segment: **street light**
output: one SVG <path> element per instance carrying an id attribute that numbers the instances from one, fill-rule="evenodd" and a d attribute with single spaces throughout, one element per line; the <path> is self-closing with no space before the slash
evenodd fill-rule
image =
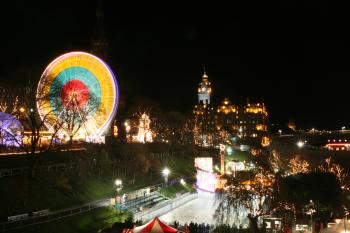
<path id="1" fill-rule="evenodd" d="M 183 186 L 184 185 L 186 184 L 185 180 L 182 178 L 181 177 L 180 182 Z"/>
<path id="2" fill-rule="evenodd" d="M 117 194 L 117 196 L 119 192 L 122 188 L 122 180 L 118 179 L 116 179 L 115 182 Z"/>
<path id="3" fill-rule="evenodd" d="M 122 180 L 120 179 L 116 179 L 114 183 L 115 183 L 116 187 L 116 208 L 121 208 L 120 205 L 122 202 L 123 204 L 125 200 L 122 200 L 121 196 L 120 198 L 119 196 L 119 192 L 122 188 Z"/>
<path id="4" fill-rule="evenodd" d="M 298 147 L 301 148 L 303 147 L 305 143 L 302 141 L 298 141 L 297 144 Z"/>
<path id="5" fill-rule="evenodd" d="M 315 209 L 315 205 L 313 201 L 311 200 L 310 199 L 309 209 L 307 213 L 308 214 L 310 214 L 311 224 L 311 232 L 313 232 L 313 215 L 316 211 Z"/>
<path id="6" fill-rule="evenodd" d="M 347 216 L 349 213 L 346 207 L 344 206 L 343 206 L 345 218 L 344 216 L 344 233 L 347 233 L 346 224 L 347 220 Z"/>
<path id="7" fill-rule="evenodd" d="M 168 168 L 164 168 L 162 172 L 163 175 L 165 179 L 165 182 L 167 185 L 168 181 L 168 177 L 170 173 L 170 170 Z"/>

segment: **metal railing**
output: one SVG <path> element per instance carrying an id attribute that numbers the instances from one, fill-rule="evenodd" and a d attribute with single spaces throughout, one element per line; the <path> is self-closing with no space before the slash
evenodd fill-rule
<path id="1" fill-rule="evenodd" d="M 23 217 L 17 219 L 15 218 L 11 221 L 0 223 L 0 232 L 4 232 L 38 224 L 51 222 L 57 220 L 79 214 L 83 213 L 88 212 L 97 208 L 107 206 L 111 203 L 109 198 L 92 202 L 76 207 L 61 210 L 50 212 L 43 213 L 42 215 L 36 215 L 30 216 L 27 214 L 19 215 Z M 15 215 L 11 217 L 16 217 Z"/>
<path id="2" fill-rule="evenodd" d="M 34 172 L 40 172 L 38 173 L 46 172 L 63 170 L 72 169 L 77 167 L 77 163 L 55 163 L 55 164 L 40 166 L 33 168 Z M 0 178 L 4 177 L 21 175 L 30 174 L 28 173 L 32 170 L 31 169 L 30 167 L 19 167 L 17 168 L 1 168 L 0 171 Z"/>
<path id="3" fill-rule="evenodd" d="M 49 211 L 45 210 L 32 212 L 14 216 L 9 216 L 7 222 L 0 223 L 0 232 L 4 232 L 25 227 L 50 222 L 75 215 L 83 213 L 88 212 L 97 208 L 109 206 L 111 202 L 110 198 L 103 199 L 87 203 L 80 206 L 77 206 L 61 210 L 53 211 Z M 168 212 L 177 207 L 186 203 L 191 200 L 195 199 L 197 194 L 190 194 L 188 193 L 169 201 L 162 202 L 140 215 L 142 213 L 135 213 L 135 217 L 149 216 L 155 211 L 162 208 L 166 207 L 170 205 L 173 208 L 168 210 Z M 148 186 L 139 190 L 142 190 L 146 188 L 150 188 L 151 192 L 148 197 L 152 195 L 160 189 L 169 185 L 170 184 L 161 183 L 159 184 Z M 180 178 L 175 179 L 171 181 L 174 183 L 179 182 Z M 132 205 L 135 200 L 129 200 L 128 202 Z M 165 214 L 164 208 L 162 214 Z M 188 196 L 192 196 L 188 200 Z M 137 190 L 133 192 L 137 192 Z"/>
<path id="4" fill-rule="evenodd" d="M 172 200 L 169 200 L 165 202 L 163 202 L 145 211 L 139 212 L 134 214 L 134 219 L 137 220 L 141 220 L 145 222 L 150 220 L 157 216 L 160 216 L 165 214 L 189 202 L 199 197 L 197 193 L 186 193 Z"/>

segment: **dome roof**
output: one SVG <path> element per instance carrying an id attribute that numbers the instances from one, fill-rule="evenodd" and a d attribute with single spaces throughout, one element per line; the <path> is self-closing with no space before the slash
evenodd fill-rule
<path id="1" fill-rule="evenodd" d="M 0 145 L 3 146 L 14 146 L 18 147 L 18 146 L 22 145 L 23 133 L 23 127 L 21 123 L 17 118 L 12 115 L 8 114 L 9 113 L 0 112 Z"/>

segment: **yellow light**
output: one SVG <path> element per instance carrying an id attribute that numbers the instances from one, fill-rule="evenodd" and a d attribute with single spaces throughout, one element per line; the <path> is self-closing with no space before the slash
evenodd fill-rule
<path id="1" fill-rule="evenodd" d="M 115 125 L 113 128 L 113 133 L 114 137 L 117 137 L 118 135 L 118 127 Z"/>
<path id="2" fill-rule="evenodd" d="M 184 179 L 182 177 L 180 181 L 180 182 L 182 185 L 186 185 L 186 183 Z"/>
<path id="3" fill-rule="evenodd" d="M 24 107 L 22 107 L 19 109 L 22 114 L 25 110 Z"/>
<path id="4" fill-rule="evenodd" d="M 117 186 L 121 186 L 122 184 L 122 180 L 118 179 L 115 180 L 115 185 Z"/>
<path id="5" fill-rule="evenodd" d="M 261 131 L 263 131 L 265 129 L 264 125 L 260 124 L 257 124 L 256 126 L 256 130 Z"/>

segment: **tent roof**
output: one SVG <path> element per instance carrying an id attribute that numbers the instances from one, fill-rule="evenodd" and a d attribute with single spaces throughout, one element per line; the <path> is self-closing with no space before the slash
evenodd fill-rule
<path id="1" fill-rule="evenodd" d="M 155 218 L 146 224 L 138 227 L 134 228 L 134 233 L 177 233 L 178 231 L 178 230 L 169 226 L 168 226 L 160 221 L 158 217 Z"/>

